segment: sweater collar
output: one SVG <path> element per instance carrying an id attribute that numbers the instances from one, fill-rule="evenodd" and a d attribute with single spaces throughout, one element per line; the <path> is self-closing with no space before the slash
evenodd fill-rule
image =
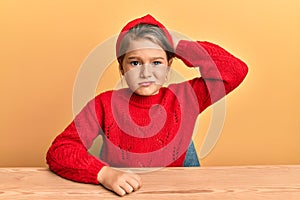
<path id="1" fill-rule="evenodd" d="M 130 98 L 129 101 L 130 104 L 134 104 L 141 107 L 146 107 L 151 106 L 154 104 L 160 104 L 162 100 L 163 96 L 163 94 L 166 88 L 163 88 L 162 86 L 157 94 L 149 96 L 142 96 L 132 92 L 129 88 L 125 89 L 125 94 L 126 98 Z"/>

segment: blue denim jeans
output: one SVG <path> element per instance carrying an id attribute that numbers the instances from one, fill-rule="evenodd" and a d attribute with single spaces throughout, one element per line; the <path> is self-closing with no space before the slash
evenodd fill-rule
<path id="1" fill-rule="evenodd" d="M 193 141 L 192 140 L 188 148 L 184 162 L 184 167 L 199 167 L 200 165 L 196 151 L 194 145 Z"/>

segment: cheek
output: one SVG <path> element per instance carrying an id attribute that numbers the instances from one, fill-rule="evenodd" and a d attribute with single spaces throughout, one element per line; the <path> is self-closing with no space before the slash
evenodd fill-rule
<path id="1" fill-rule="evenodd" d="M 167 68 L 163 68 L 156 70 L 154 73 L 157 79 L 161 80 L 165 80 L 166 76 L 167 76 L 168 70 Z"/>
<path id="2" fill-rule="evenodd" d="M 139 74 L 138 70 L 132 69 L 133 70 L 126 71 L 124 75 L 125 79 L 129 86 L 130 85 L 131 85 L 135 83 L 139 76 Z"/>

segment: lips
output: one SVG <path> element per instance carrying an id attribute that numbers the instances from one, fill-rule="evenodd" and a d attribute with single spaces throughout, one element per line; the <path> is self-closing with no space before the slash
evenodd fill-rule
<path id="1" fill-rule="evenodd" d="M 137 83 L 140 85 L 138 86 L 147 87 L 154 83 L 154 81 L 148 81 L 147 82 L 143 82 Z"/>

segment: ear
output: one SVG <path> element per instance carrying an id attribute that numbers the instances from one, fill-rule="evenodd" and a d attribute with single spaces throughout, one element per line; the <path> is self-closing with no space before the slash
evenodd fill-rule
<path id="1" fill-rule="evenodd" d="M 120 63 L 119 66 L 119 70 L 122 76 L 123 74 L 124 76 L 124 71 L 122 66 L 121 65 Z"/>
<path id="2" fill-rule="evenodd" d="M 173 59 L 172 57 L 168 62 L 168 66 L 170 67 L 172 65 Z"/>

